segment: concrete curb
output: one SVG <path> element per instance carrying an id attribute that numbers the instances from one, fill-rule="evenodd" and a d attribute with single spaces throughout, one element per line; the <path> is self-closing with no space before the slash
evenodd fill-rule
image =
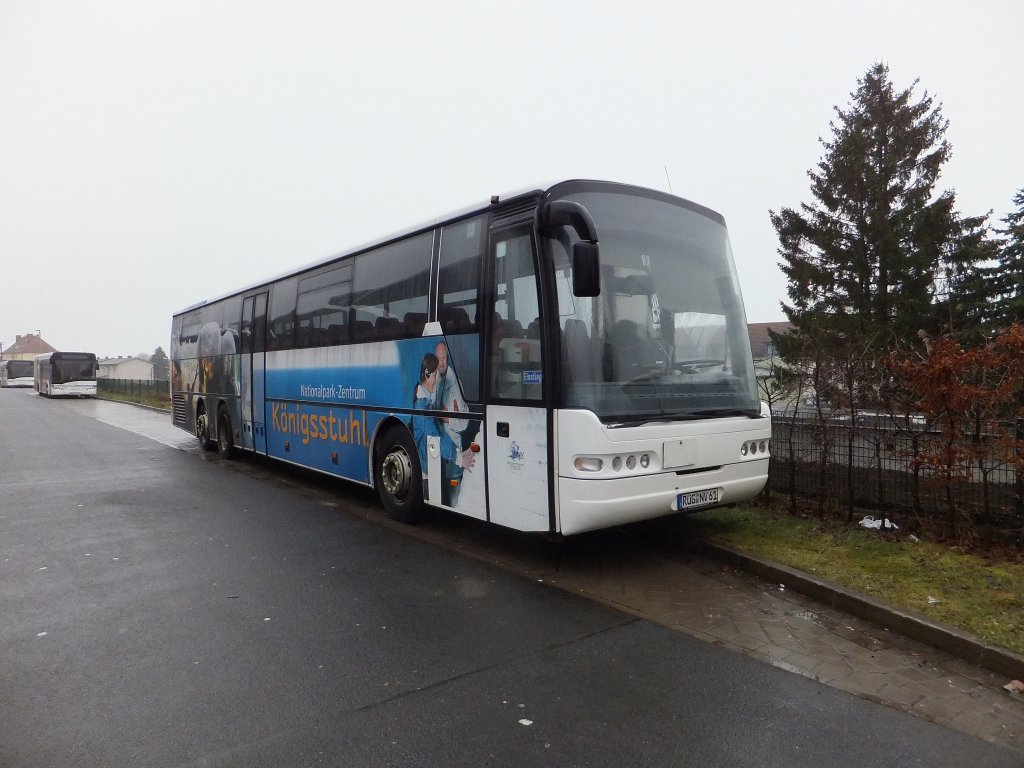
<path id="1" fill-rule="evenodd" d="M 165 413 L 171 416 L 172 410 L 170 407 L 164 408 L 157 407 L 120 399 L 97 396 L 97 398 L 108 402 L 118 403 L 160 413 Z"/>
<path id="2" fill-rule="evenodd" d="M 853 591 L 831 581 L 813 576 L 778 563 L 751 555 L 729 547 L 701 540 L 690 541 L 697 552 L 724 562 L 773 583 L 781 583 L 826 605 L 879 625 L 903 636 L 929 645 L 965 661 L 1010 679 L 1024 680 L 1024 656 L 986 644 L 978 638 L 953 627 L 935 622 L 917 613 Z"/>

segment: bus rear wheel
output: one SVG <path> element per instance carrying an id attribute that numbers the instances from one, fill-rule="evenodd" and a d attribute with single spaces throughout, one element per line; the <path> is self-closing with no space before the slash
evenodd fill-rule
<path id="1" fill-rule="evenodd" d="M 219 408 L 217 435 L 217 450 L 222 459 L 230 459 L 234 457 L 235 453 L 235 447 L 233 441 L 232 427 L 230 418 L 225 407 Z"/>
<path id="2" fill-rule="evenodd" d="M 407 430 L 399 427 L 393 427 L 382 436 L 377 453 L 375 484 L 383 506 L 392 518 L 402 523 L 416 523 L 424 517 L 423 484 L 417 450 Z"/>
<path id="3" fill-rule="evenodd" d="M 196 435 L 199 441 L 200 447 L 204 450 L 211 450 L 215 445 L 210 436 L 208 416 L 204 405 L 200 404 L 196 416 Z"/>

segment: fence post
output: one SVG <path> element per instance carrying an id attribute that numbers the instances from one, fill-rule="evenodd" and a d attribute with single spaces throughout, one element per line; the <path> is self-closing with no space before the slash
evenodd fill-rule
<path id="1" fill-rule="evenodd" d="M 1022 476 L 1022 441 L 1024 441 L 1024 418 L 1018 417 L 1015 423 L 1015 450 L 1017 459 L 1015 477 L 1015 501 L 1016 523 L 1015 544 L 1018 548 L 1022 546 L 1024 533 L 1024 476 Z"/>

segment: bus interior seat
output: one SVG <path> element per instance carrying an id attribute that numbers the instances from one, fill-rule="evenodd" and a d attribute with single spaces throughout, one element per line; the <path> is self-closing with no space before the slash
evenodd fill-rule
<path id="1" fill-rule="evenodd" d="M 536 318 L 531 321 L 526 330 L 526 338 L 533 339 L 540 339 L 540 331 L 539 318 Z"/>
<path id="2" fill-rule="evenodd" d="M 347 341 L 346 325 L 342 324 L 332 324 L 328 326 L 327 333 L 327 344 L 340 344 Z"/>
<path id="3" fill-rule="evenodd" d="M 467 332 L 472 330 L 472 322 L 467 311 L 461 307 L 445 307 L 442 312 L 443 324 L 444 332 L 450 334 Z"/>
<path id="4" fill-rule="evenodd" d="M 390 338 L 398 335 L 401 328 L 401 323 L 398 318 L 390 316 L 378 317 L 375 323 L 376 334 L 378 338 Z"/>
<path id="5" fill-rule="evenodd" d="M 571 318 L 566 320 L 565 327 L 563 331 L 563 347 L 562 352 L 566 365 L 566 371 L 571 381 L 580 382 L 592 382 L 596 380 L 596 372 L 594 368 L 593 343 L 586 325 L 582 320 Z"/>
<path id="6" fill-rule="evenodd" d="M 426 313 L 414 312 L 405 313 L 402 323 L 402 333 L 408 335 L 422 335 L 426 320 Z"/>
<path id="7" fill-rule="evenodd" d="M 364 341 L 371 340 L 374 335 L 374 327 L 373 322 L 366 320 L 357 320 L 352 323 L 353 341 Z"/>
<path id="8" fill-rule="evenodd" d="M 495 347 L 497 347 L 504 338 L 508 335 L 504 322 L 499 313 L 495 311 L 492 318 L 491 333 Z"/>

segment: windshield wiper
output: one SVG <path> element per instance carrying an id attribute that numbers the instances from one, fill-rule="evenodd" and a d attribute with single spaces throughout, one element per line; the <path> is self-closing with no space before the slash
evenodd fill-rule
<path id="1" fill-rule="evenodd" d="M 617 417 L 610 417 L 604 424 L 610 428 L 638 426 L 647 424 L 666 423 L 681 421 L 698 420 L 702 417 L 688 413 L 657 413 L 644 415 L 628 417 L 623 416 Z"/>
<path id="2" fill-rule="evenodd" d="M 691 412 L 667 413 L 655 413 L 633 416 L 615 416 L 602 419 L 607 427 L 614 428 L 637 426 L 648 424 L 707 419 L 712 417 L 733 416 L 745 416 L 749 418 L 760 418 L 760 410 L 725 407 L 704 409 Z"/>
<path id="3" fill-rule="evenodd" d="M 692 412 L 693 416 L 700 417 L 731 416 L 745 416 L 751 418 L 760 418 L 761 414 L 759 410 L 747 408 L 723 407 L 712 408 L 704 409 Z"/>

